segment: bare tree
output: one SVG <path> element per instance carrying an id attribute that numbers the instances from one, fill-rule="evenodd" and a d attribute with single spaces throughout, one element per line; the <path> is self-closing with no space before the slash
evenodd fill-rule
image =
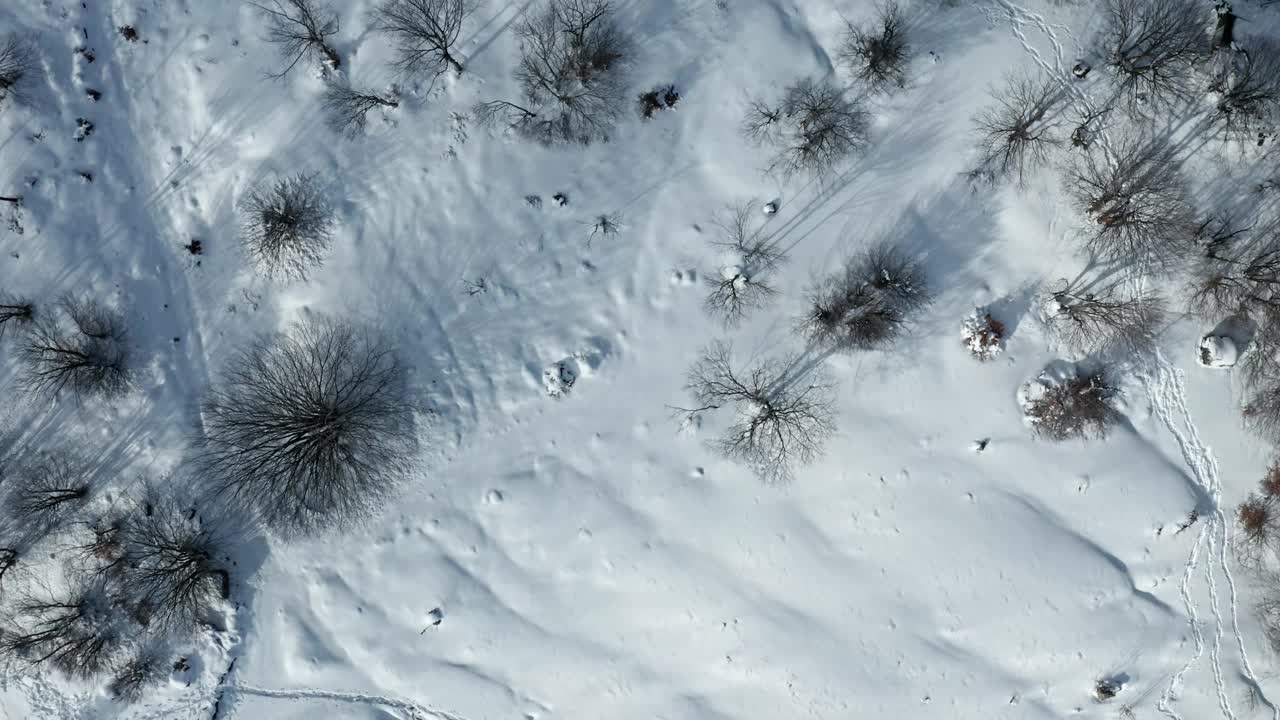
<path id="1" fill-rule="evenodd" d="M 408 472 L 416 449 L 415 416 L 405 385 L 405 371 L 390 347 L 370 333 L 339 322 L 313 318 L 300 323 L 286 336 L 261 339 L 234 355 L 219 384 L 210 391 L 204 405 L 204 444 L 200 463 L 216 490 L 236 498 L 256 511 L 270 526 L 282 531 L 307 531 L 357 518 L 373 510 Z"/>
<path id="2" fill-rule="evenodd" d="M 16 468 L 5 474 L 13 485 L 7 503 L 16 516 L 35 526 L 49 528 L 55 526 L 64 519 L 67 513 L 85 504 L 90 496 L 93 469 L 85 461 L 65 449 L 43 453 L 19 462 Z"/>
<path id="3" fill-rule="evenodd" d="M 141 622 L 147 627 L 172 628 L 189 627 L 220 598 L 227 599 L 230 591 L 230 579 L 222 553 L 226 550 L 226 539 L 213 524 L 205 522 L 192 510 L 181 509 L 171 502 L 148 503 L 149 511 L 136 514 L 121 526 L 119 541 L 124 562 L 121 590 Z"/>
<path id="4" fill-rule="evenodd" d="M 108 689 L 112 696 L 124 702 L 135 702 L 141 699 L 149 687 L 157 685 L 165 678 L 170 658 L 161 648 L 155 645 L 148 645 L 135 652 L 115 673 L 110 682 Z"/>
<path id="5" fill-rule="evenodd" d="M 456 47 L 463 22 L 474 9 L 474 0 L 386 0 L 376 9 L 375 22 L 378 29 L 390 35 L 396 41 L 398 57 L 396 64 L 406 73 L 430 72 L 436 77 L 452 67 L 461 74 L 463 66 L 456 56 Z"/>
<path id="6" fill-rule="evenodd" d="M 60 305 L 64 317 L 52 316 L 36 320 L 20 352 L 26 368 L 21 382 L 28 391 L 53 395 L 67 388 L 76 397 L 115 397 L 131 388 L 132 372 L 126 333 L 119 315 L 92 300 L 69 297 Z"/>
<path id="7" fill-rule="evenodd" d="M 632 49 L 632 41 L 616 20 L 609 0 L 549 0 L 543 8 L 524 18 L 516 28 L 521 48 L 521 60 L 515 72 L 523 96 L 519 103 L 500 100 L 478 104 L 474 110 L 477 121 L 487 124 L 502 120 L 517 133 L 545 144 L 560 142 L 588 143 L 607 139 L 627 104 L 626 71 Z"/>
<path id="8" fill-rule="evenodd" d="M 1208 54 L 1206 15 L 1203 7 L 1193 0 L 1103 0 L 1102 9 L 1104 20 L 1102 39 L 1107 55 L 1107 64 L 1111 70 L 1110 82 L 1117 95 L 1133 110 L 1144 109 L 1159 110 L 1188 97 L 1190 71 Z"/>
<path id="9" fill-rule="evenodd" d="M 1105 261 L 1129 265 L 1141 270 L 1170 269 L 1182 260 L 1194 245 L 1196 222 L 1188 191 L 1177 161 L 1167 146 L 1130 143 L 1116 151 L 1113 159 L 1094 151 L 1083 153 L 1068 173 L 1068 183 L 1076 202 L 1094 226 L 1085 239 L 1085 249 L 1094 257 Z"/>
<path id="10" fill-rule="evenodd" d="M 1120 282 L 1101 286 L 1084 280 L 1076 280 L 1051 293 L 1046 304 L 1047 325 L 1052 334 L 1065 345 L 1077 351 L 1088 352 L 1116 346 L 1128 349 L 1148 347 L 1154 342 L 1166 315 L 1166 303 L 1158 293 L 1148 290 L 1140 292 L 1127 291 Z"/>
<path id="11" fill-rule="evenodd" d="M 1023 410 L 1037 435 L 1055 441 L 1062 441 L 1075 438 L 1104 438 L 1109 428 L 1120 418 L 1114 404 L 1121 391 L 1107 380 L 1105 368 L 1100 368 L 1091 372 L 1079 373 L 1047 386 L 1040 385 L 1040 394 L 1029 398 Z"/>
<path id="12" fill-rule="evenodd" d="M 332 242 L 336 221 L 334 211 L 326 199 L 315 175 L 295 175 L 250 189 L 240 203 L 242 214 L 242 241 L 254 265 L 267 276 L 291 279 L 304 279 L 313 268 L 321 264 Z"/>
<path id="13" fill-rule="evenodd" d="M 709 293 L 704 303 L 707 312 L 728 327 L 736 326 L 747 314 L 768 304 L 778 293 L 772 283 L 772 275 L 786 259 L 786 253 L 772 237 L 755 227 L 753 205 L 745 203 L 729 209 L 717 224 L 721 235 L 710 243 L 726 257 L 727 262 L 714 273 L 708 276 Z"/>
<path id="14" fill-rule="evenodd" d="M 328 38 L 339 31 L 338 15 L 326 6 L 318 4 L 315 0 L 263 0 L 269 4 L 260 4 L 251 0 L 249 4 L 257 8 L 262 14 L 266 24 L 266 40 L 280 46 L 280 52 L 289 63 L 285 69 L 270 77 L 283 78 L 304 58 L 320 56 L 334 69 L 339 68 L 341 63 L 339 55 L 329 43 Z"/>
<path id="15" fill-rule="evenodd" d="M 1217 113 L 1229 133 L 1246 136 L 1271 127 L 1276 119 L 1277 108 L 1280 103 L 1280 48 L 1270 39 L 1259 39 L 1247 47 L 1231 53 L 1215 79 L 1213 88 L 1218 92 Z"/>
<path id="16" fill-rule="evenodd" d="M 716 341 L 704 349 L 700 360 L 691 367 L 686 376 L 686 389 L 697 407 L 673 409 L 686 420 L 709 410 L 728 408 L 733 412 L 733 422 L 711 446 L 727 458 L 747 464 L 765 481 L 782 481 L 791 478 L 795 464 L 809 464 L 820 455 L 825 441 L 834 431 L 834 419 L 830 403 L 831 384 L 816 370 L 799 370 L 795 358 L 760 362 L 741 371 L 733 368 L 731 345 Z"/>
<path id="17" fill-rule="evenodd" d="M 1070 136 L 1072 147 L 1087 149 L 1091 147 L 1095 139 L 1104 133 L 1107 127 L 1107 119 L 1113 108 L 1111 105 L 1095 105 L 1086 100 L 1082 101 L 1078 100 L 1075 104 L 1074 121 L 1075 125 Z"/>
<path id="18" fill-rule="evenodd" d="M 993 104 L 982 110 L 975 119 L 979 140 L 979 158 L 975 172 L 993 181 L 1012 175 L 1020 185 L 1028 172 L 1033 171 L 1047 162 L 1050 150 L 1059 143 L 1053 135 L 1057 125 L 1055 114 L 1062 97 L 1062 90 L 1055 79 L 1044 76 L 1010 75 L 1002 88 L 992 90 Z"/>
<path id="19" fill-rule="evenodd" d="M 838 53 L 838 59 L 849 67 L 855 76 L 866 83 L 874 91 L 904 87 L 911 58 L 911 52 L 904 30 L 904 19 L 896 1 L 889 0 L 877 4 L 875 23 L 862 28 L 846 20 L 846 33 Z"/>
<path id="20" fill-rule="evenodd" d="M 1266 384 L 1253 392 L 1241 410 L 1247 427 L 1270 441 L 1280 441 L 1280 381 L 1273 377 L 1265 379 Z M 1259 350 L 1255 347 L 1254 352 Z"/>
<path id="21" fill-rule="evenodd" d="M 1276 498 L 1252 492 L 1249 497 L 1237 507 L 1236 518 L 1239 531 L 1232 537 L 1232 548 L 1238 559 L 1247 566 L 1255 568 L 1261 567 L 1280 552 L 1280 514 L 1277 510 Z"/>
<path id="22" fill-rule="evenodd" d="M 809 310 L 800 322 L 800 329 L 814 345 L 839 350 L 879 348 L 896 338 L 914 314 L 929 304 L 932 298 L 921 265 L 903 251 L 886 242 L 882 242 L 850 258 L 842 269 L 816 285 L 809 293 Z"/>
<path id="23" fill-rule="evenodd" d="M 347 137 L 355 137 L 363 133 L 366 126 L 368 113 L 377 107 L 394 108 L 399 107 L 399 100 L 395 95 L 374 93 L 357 90 L 349 86 L 334 83 L 327 87 L 322 100 L 322 105 L 327 116 L 327 123 L 331 129 Z"/>
<path id="24" fill-rule="evenodd" d="M 1251 342 L 1251 349 L 1241 357 L 1239 366 L 1242 372 L 1246 387 L 1253 388 L 1264 386 L 1280 377 L 1280 310 L 1269 306 L 1261 309 L 1256 318 L 1257 327 Z"/>
<path id="25" fill-rule="evenodd" d="M 865 149 L 869 141 L 869 115 L 860 100 L 850 97 L 828 79 L 802 78 L 787 88 L 780 103 L 773 105 L 758 100 L 753 102 L 740 128 L 748 140 L 778 148 L 769 166 L 771 172 L 776 171 L 787 177 L 803 171 L 822 177 L 828 175 L 850 156 Z"/>
<path id="26" fill-rule="evenodd" d="M 1261 247 L 1230 246 L 1217 248 L 1198 262 L 1188 303 L 1195 310 L 1209 317 L 1218 317 L 1237 313 L 1248 314 L 1264 308 L 1280 310 L 1280 246 L 1270 242 Z"/>
<path id="27" fill-rule="evenodd" d="M 30 41 L 17 33 L 10 33 L 0 38 L 0 107 L 10 98 L 21 101 L 30 80 L 37 70 L 36 56 L 34 47 Z"/>
<path id="28" fill-rule="evenodd" d="M 34 317 L 34 304 L 28 299 L 11 295 L 0 291 L 0 337 L 1 339 L 9 326 L 24 326 L 30 323 Z"/>
<path id="29" fill-rule="evenodd" d="M 79 582 L 76 586 L 61 594 L 28 595 L 12 607 L 0 631 L 0 653 L 33 665 L 51 664 L 69 675 L 89 678 L 107 668 L 126 642 L 121 629 L 120 617 L 108 593 L 100 586 Z"/>

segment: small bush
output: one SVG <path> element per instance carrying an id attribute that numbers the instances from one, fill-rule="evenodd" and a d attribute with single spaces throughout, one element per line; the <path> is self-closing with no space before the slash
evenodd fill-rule
<path id="1" fill-rule="evenodd" d="M 1024 411 L 1036 434 L 1049 440 L 1062 441 L 1078 438 L 1104 438 L 1111 426 L 1119 420 L 1119 414 L 1113 405 L 1120 395 L 1120 390 L 1108 382 L 1103 369 L 1076 375 L 1056 381 L 1034 383 L 1024 402 Z"/>
<path id="2" fill-rule="evenodd" d="M 243 218 L 242 241 L 254 265 L 267 276 L 292 279 L 304 279 L 312 269 L 321 264 L 332 243 L 336 220 L 333 210 L 323 195 L 315 176 L 296 175 L 250 190 L 240 202 Z"/>
<path id="3" fill-rule="evenodd" d="M 1238 531 L 1233 538 L 1234 548 L 1239 560 L 1249 565 L 1260 566 L 1277 553 L 1280 549 L 1280 516 L 1275 499 L 1271 497 L 1254 493 L 1237 507 L 1236 516 Z"/>
<path id="4" fill-rule="evenodd" d="M 978 309 L 963 322 L 961 334 L 963 343 L 973 356 L 982 361 L 990 360 L 1000 353 L 1003 348 L 1005 328 L 1004 324 L 995 318 L 987 311 Z"/>
<path id="5" fill-rule="evenodd" d="M 115 673 L 107 689 L 114 698 L 127 703 L 133 703 L 141 699 L 148 689 L 160 683 L 168 671 L 169 660 L 167 655 L 157 647 L 145 647 L 132 655 Z"/>
<path id="6" fill-rule="evenodd" d="M 668 86 L 658 88 L 642 93 L 638 97 L 638 109 L 643 119 L 650 119 L 658 112 L 665 109 L 675 109 L 680 97 L 673 84 Z"/>
<path id="7" fill-rule="evenodd" d="M 829 277 L 810 290 L 808 313 L 801 319 L 800 329 L 814 345 L 838 350 L 872 349 L 884 346 L 897 338 L 914 315 L 933 301 L 921 265 L 899 249 L 887 243 L 880 243 L 848 260 L 843 270 Z"/>

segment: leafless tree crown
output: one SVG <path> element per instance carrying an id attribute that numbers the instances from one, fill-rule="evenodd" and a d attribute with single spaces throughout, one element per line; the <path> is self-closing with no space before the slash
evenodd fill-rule
<path id="1" fill-rule="evenodd" d="M 307 531 L 359 518 L 377 507 L 409 469 L 417 445 L 413 410 L 405 389 L 404 369 L 391 349 L 372 334 L 333 320 L 309 319 L 284 336 L 260 340 L 234 356 L 220 383 L 210 391 L 204 404 L 204 444 L 199 463 L 217 490 L 243 502 L 272 527 L 282 531 Z"/>
<path id="2" fill-rule="evenodd" d="M 829 175 L 852 155 L 865 149 L 869 141 L 869 115 L 860 100 L 851 97 L 829 79 L 819 80 L 803 78 L 787 88 L 780 103 L 773 106 L 763 101 L 753 101 L 742 124 L 742 131 L 748 140 L 776 148 L 776 153 L 768 169 L 789 177 L 803 171 L 821 177 Z"/>
<path id="3" fill-rule="evenodd" d="M 992 91 L 993 104 L 982 110 L 975 119 L 979 140 L 979 159 L 975 170 L 977 174 L 992 181 L 1010 177 L 1022 184 L 1026 174 L 1044 165 L 1048 160 L 1050 150 L 1059 143 L 1054 135 L 1057 125 L 1057 112 L 1063 91 L 1054 79 L 1044 76 L 1013 75 L 1007 78 L 1003 86 Z"/>
<path id="4" fill-rule="evenodd" d="M 69 675 L 89 677 L 109 667 L 124 645 L 118 613 L 110 596 L 102 587 L 84 583 L 60 593 L 32 594 L 13 604 L 0 632 L 0 653 L 32 665 L 50 664 Z"/>
<path id="5" fill-rule="evenodd" d="M 464 21 L 474 9 L 474 0 L 385 0 L 376 11 L 376 26 L 397 42 L 397 65 L 408 74 L 431 73 L 437 76 L 451 67 L 461 74 L 463 66 L 457 56 L 456 47 Z"/>
<path id="6" fill-rule="evenodd" d="M 315 176 L 297 175 L 250 189 L 240 203 L 242 214 L 242 242 L 254 265 L 267 276 L 286 278 L 305 278 L 310 271 L 322 262 L 332 242 L 336 222 L 333 210 L 326 199 Z"/>
<path id="7" fill-rule="evenodd" d="M 547 4 L 522 20 L 516 30 L 521 45 L 521 58 L 515 74 L 522 91 L 520 102 L 499 100 L 478 104 L 474 110 L 480 123 L 491 123 L 501 119 L 519 134 L 545 144 L 564 142 L 588 143 L 607 139 L 628 103 L 625 76 L 633 42 L 616 20 L 611 3 L 606 0 L 550 0 Z"/>
<path id="8" fill-rule="evenodd" d="M 121 588 L 133 608 L 135 616 L 146 626 L 157 628 L 188 628 L 220 598 L 226 598 L 229 592 L 229 577 L 222 554 L 225 550 L 225 541 L 214 528 L 208 526 L 193 512 L 177 507 L 171 502 L 160 502 L 150 506 L 149 511 L 136 514 L 121 526 L 119 539 L 124 561 Z"/>
<path id="9" fill-rule="evenodd" d="M 1258 39 L 1247 47 L 1231 52 L 1221 66 L 1213 85 L 1218 94 L 1217 112 L 1228 132 L 1237 135 L 1244 136 L 1273 127 L 1277 118 L 1277 109 L 1280 104 L 1280 48 L 1270 39 Z"/>
<path id="10" fill-rule="evenodd" d="M 727 258 L 727 263 L 708 276 L 709 293 L 703 305 L 709 315 L 720 320 L 728 327 L 734 327 L 751 312 L 768 304 L 777 294 L 772 277 L 777 268 L 786 260 L 786 253 L 770 235 L 762 231 L 755 220 L 757 212 L 753 204 L 745 203 L 729 209 L 718 223 L 719 237 L 711 244 Z"/>
<path id="11" fill-rule="evenodd" d="M 276 78 L 285 77 L 302 59 L 310 57 L 321 57 L 334 69 L 340 67 L 341 62 L 338 54 L 329 43 L 329 37 L 337 33 L 339 26 L 338 16 L 331 9 L 312 0 L 263 0 L 249 3 L 259 10 L 265 21 L 266 40 L 279 46 L 282 55 L 289 64 L 281 72 L 271 75 Z"/>
<path id="12" fill-rule="evenodd" d="M 1135 349 L 1149 347 L 1156 338 L 1166 314 L 1166 304 L 1162 297 L 1153 291 L 1133 292 L 1127 290 L 1120 284 L 1098 286 L 1082 280 L 1066 285 L 1050 294 L 1047 305 L 1048 326 L 1057 339 L 1071 349 L 1082 352 L 1089 352 L 1112 348 Z"/>
<path id="13" fill-rule="evenodd" d="M 1179 164 L 1168 149 L 1159 145 L 1132 143 L 1116 152 L 1114 158 L 1092 151 L 1083 153 L 1068 173 L 1068 185 L 1077 203 L 1087 216 L 1090 226 L 1084 244 L 1086 251 L 1096 258 L 1144 270 L 1170 269 L 1182 261 L 1195 243 L 1196 218 Z"/>
<path id="14" fill-rule="evenodd" d="M 873 91 L 905 86 L 911 54 L 904 29 L 904 19 L 896 1 L 890 0 L 876 7 L 876 19 L 873 25 L 861 27 L 846 21 L 846 33 L 838 54 L 839 60 L 850 68 L 856 77 L 864 81 Z"/>
<path id="15" fill-rule="evenodd" d="M 43 453 L 20 462 L 13 468 L 5 472 L 7 483 L 12 485 L 7 504 L 16 517 L 32 525 L 48 529 L 65 520 L 68 513 L 86 503 L 90 495 L 93 472 L 91 467 L 68 451 L 59 450 Z"/>
<path id="16" fill-rule="evenodd" d="M 1133 110 L 1156 110 L 1187 98 L 1191 70 L 1207 55 L 1208 43 L 1205 8 L 1193 0 L 1103 0 L 1103 35 L 1112 86 L 1121 99 Z"/>
<path id="17" fill-rule="evenodd" d="M 357 90 L 348 85 L 344 85 L 333 83 L 326 88 L 322 101 L 329 127 L 336 132 L 348 137 L 357 137 L 365 131 L 368 113 L 378 107 L 393 108 L 399 107 L 399 100 L 393 95 L 375 93 Z"/>
<path id="18" fill-rule="evenodd" d="M 30 41 L 15 33 L 0 36 L 0 107 L 10 98 L 21 100 L 25 89 L 37 68 L 34 48 Z"/>
<path id="19" fill-rule="evenodd" d="M 896 338 L 915 314 L 931 302 L 931 296 L 921 264 L 890 243 L 878 243 L 867 250 L 850 258 L 842 269 L 819 283 L 810 291 L 808 312 L 801 320 L 800 330 L 817 346 L 839 350 L 870 349 L 881 347 Z"/>
<path id="20" fill-rule="evenodd" d="M 34 318 L 34 304 L 28 299 L 0 292 L 0 338 L 2 338 L 9 327 L 17 326 L 21 327 L 29 324 Z"/>
<path id="21" fill-rule="evenodd" d="M 697 407 L 675 409 L 684 418 L 724 407 L 733 413 L 732 423 L 711 446 L 729 459 L 746 463 L 765 481 L 782 481 L 790 478 L 796 465 L 809 464 L 820 455 L 826 439 L 834 432 L 834 418 L 830 403 L 831 385 L 817 370 L 797 371 L 794 358 L 761 362 L 740 371 L 733 368 L 731 346 L 718 341 L 705 348 L 700 359 L 688 370 L 685 387 Z"/>
<path id="22" fill-rule="evenodd" d="M 68 297 L 61 303 L 62 316 L 41 317 L 35 321 L 20 352 L 26 368 L 21 379 L 24 387 L 31 392 L 54 395 L 65 389 L 77 398 L 92 397 L 113 397 L 124 393 L 131 387 L 132 373 L 129 348 L 123 324 L 118 314 L 91 300 Z"/>

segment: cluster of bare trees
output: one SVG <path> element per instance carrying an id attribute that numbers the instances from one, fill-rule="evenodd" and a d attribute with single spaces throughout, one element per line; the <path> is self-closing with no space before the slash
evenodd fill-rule
<path id="1" fill-rule="evenodd" d="M 171 641 L 185 636 L 230 594 L 229 539 L 192 509 L 179 506 L 170 496 L 123 494 L 111 502 L 94 496 L 96 468 L 80 448 L 63 447 L 8 459 L 0 471 L 3 504 L 15 521 L 0 528 L 0 658 L 31 665 L 48 665 L 71 675 L 86 677 L 114 673 L 113 690 L 128 700 L 161 677 Z M 46 567 L 51 557 L 61 557 L 62 573 L 50 574 Z"/>

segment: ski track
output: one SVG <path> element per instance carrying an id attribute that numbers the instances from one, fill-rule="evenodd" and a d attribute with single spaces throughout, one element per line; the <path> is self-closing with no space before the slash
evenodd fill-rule
<path id="1" fill-rule="evenodd" d="M 244 685 L 227 684 L 219 688 L 230 692 L 267 698 L 287 700 L 321 700 L 382 706 L 409 712 L 412 720 L 467 720 L 461 716 L 442 710 L 422 706 L 406 700 L 361 693 L 350 693 L 317 689 L 275 690 Z"/>

